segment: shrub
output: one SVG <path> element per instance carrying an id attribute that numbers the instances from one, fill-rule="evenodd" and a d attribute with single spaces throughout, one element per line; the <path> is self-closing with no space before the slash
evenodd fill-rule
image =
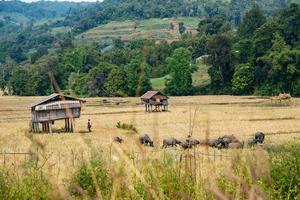
<path id="1" fill-rule="evenodd" d="M 70 193 L 75 196 L 80 196 L 87 195 L 91 197 L 93 197 L 97 196 L 97 192 L 96 188 L 99 188 L 101 195 L 106 198 L 109 199 L 111 193 L 112 187 L 112 178 L 108 172 L 103 162 L 99 157 L 93 156 L 89 163 L 82 163 L 77 171 L 71 181 Z"/>
<path id="2" fill-rule="evenodd" d="M 260 96 L 273 96 L 279 94 L 281 92 L 278 88 L 277 86 L 267 83 L 264 84 L 257 88 L 257 89 L 254 94 Z"/>
<path id="3" fill-rule="evenodd" d="M 54 198 L 59 199 L 59 196 L 55 196 L 52 191 L 52 187 L 50 183 L 43 173 L 42 171 L 31 168 L 24 171 L 20 177 L 17 172 L 3 169 L 0 170 L 0 199 L 12 200 L 25 199 L 52 199 Z"/>
<path id="4" fill-rule="evenodd" d="M 293 85 L 292 95 L 295 96 L 299 97 L 300 95 L 300 80 L 297 80 Z"/>
<path id="5" fill-rule="evenodd" d="M 123 123 L 119 121 L 119 123 L 118 121 L 116 127 L 120 129 L 129 130 L 135 132 L 133 133 L 138 133 L 138 130 L 131 124 L 129 124 Z"/>
<path id="6" fill-rule="evenodd" d="M 300 199 L 300 167 L 299 169 L 300 163 L 300 144 L 286 144 L 288 145 L 279 146 L 278 148 L 270 150 L 270 159 L 271 175 L 273 182 L 273 188 L 276 199 Z"/>

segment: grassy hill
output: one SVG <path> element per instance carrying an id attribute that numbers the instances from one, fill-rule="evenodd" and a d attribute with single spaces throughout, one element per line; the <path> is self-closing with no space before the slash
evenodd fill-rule
<path id="1" fill-rule="evenodd" d="M 198 87 L 196 86 L 201 86 L 206 85 L 210 83 L 210 78 L 208 74 L 208 68 L 210 67 L 202 62 L 199 62 L 198 65 L 198 70 L 195 72 L 194 72 L 192 77 L 193 81 L 193 86 Z M 155 78 L 151 79 L 151 83 L 154 90 L 158 90 L 161 91 L 165 88 L 165 84 L 166 78 L 168 78 L 171 76 L 167 75 L 166 76 L 158 78 Z"/>
<path id="2" fill-rule="evenodd" d="M 120 22 L 118 21 L 113 21 L 107 24 L 103 25 L 97 27 L 84 32 L 76 37 L 76 43 L 80 43 L 107 42 L 109 43 L 113 38 L 120 38 L 125 41 L 138 38 L 140 39 L 145 38 L 150 39 L 171 41 L 178 40 L 180 37 L 179 31 L 176 28 L 179 22 L 183 22 L 187 30 L 193 32 L 191 33 L 196 33 L 196 29 L 200 20 L 199 18 L 183 17 L 175 19 L 171 18 L 158 19 L 138 20 L 128 20 Z M 172 22 L 175 26 L 174 30 L 169 29 Z"/>

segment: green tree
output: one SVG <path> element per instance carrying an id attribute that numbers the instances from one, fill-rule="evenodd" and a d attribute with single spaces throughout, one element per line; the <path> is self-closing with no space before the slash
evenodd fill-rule
<path id="1" fill-rule="evenodd" d="M 221 34 L 213 36 L 207 41 L 206 48 L 209 55 L 208 60 L 208 62 L 211 66 L 208 71 L 210 76 L 211 80 L 212 87 L 218 90 L 219 90 L 225 87 L 229 87 L 231 83 L 232 77 L 234 72 L 234 68 L 233 61 L 231 53 L 232 43 L 231 36 L 226 34 Z"/>
<path id="2" fill-rule="evenodd" d="M 173 52 L 172 56 L 168 58 L 167 62 L 171 73 L 170 74 L 171 78 L 166 81 L 166 85 L 165 92 L 171 95 L 188 95 L 192 94 L 193 90 L 192 81 L 192 74 L 193 70 L 192 63 L 192 55 L 190 51 L 188 49 L 184 48 L 178 48 Z"/>
<path id="3" fill-rule="evenodd" d="M 300 8 L 298 4 L 292 3 L 289 8 L 283 10 L 281 13 L 279 17 L 279 23 L 281 24 L 282 32 L 284 36 L 285 40 L 289 45 L 294 46 L 299 45 L 300 39 Z"/>
<path id="4" fill-rule="evenodd" d="M 64 64 L 66 68 L 70 68 L 72 72 L 80 72 L 87 73 L 90 69 L 98 64 L 101 59 L 101 53 L 97 50 L 95 46 L 91 45 L 93 46 L 85 47 L 87 46 L 81 47 L 71 48 L 64 52 L 62 59 Z"/>
<path id="5" fill-rule="evenodd" d="M 123 49 L 125 45 L 123 41 L 119 38 L 115 39 L 112 40 L 113 44 L 113 48 L 114 47 L 118 49 Z"/>
<path id="6" fill-rule="evenodd" d="M 106 62 L 102 62 L 97 65 L 98 66 L 91 69 L 88 74 L 90 80 L 89 85 L 89 95 L 92 96 L 106 96 L 105 85 L 107 79 L 112 69 L 117 68 L 117 66 Z"/>
<path id="7" fill-rule="evenodd" d="M 149 64 L 145 62 L 142 62 L 140 66 L 139 74 L 138 83 L 136 91 L 136 95 L 139 96 L 140 96 L 148 91 L 152 89 L 150 81 L 151 68 Z"/>
<path id="8" fill-rule="evenodd" d="M 124 69 L 120 68 L 113 68 L 110 73 L 105 83 L 105 93 L 109 96 L 126 96 L 127 94 L 127 77 L 125 72 Z"/>
<path id="9" fill-rule="evenodd" d="M 246 95 L 253 94 L 254 89 L 254 85 L 255 75 L 253 67 L 249 66 L 249 64 L 242 64 L 244 65 L 240 65 L 235 68 L 235 72 L 233 76 L 232 85 L 232 90 L 234 94 L 239 95 Z"/>
<path id="10" fill-rule="evenodd" d="M 247 11 L 238 30 L 239 37 L 246 38 L 252 37 L 257 29 L 266 22 L 266 17 L 265 17 L 263 12 L 258 5 L 254 5 L 251 10 Z"/>
<path id="11" fill-rule="evenodd" d="M 9 83 L 11 76 L 13 70 L 16 66 L 17 65 L 15 61 L 9 57 L 8 56 L 5 60 L 5 63 L 0 63 L 0 89 L 3 91 L 5 91 Z"/>
<path id="12" fill-rule="evenodd" d="M 28 69 L 30 73 L 31 79 L 27 81 L 31 88 L 29 89 L 33 91 L 35 95 L 48 95 L 51 93 L 60 89 L 64 89 L 66 84 L 64 75 L 63 70 L 64 69 L 59 66 L 59 60 L 57 55 L 48 54 L 50 55 L 48 55 L 43 57 L 38 60 L 35 64 L 28 67 Z M 54 86 L 58 86 L 60 88 L 55 88 Z"/>
<path id="13" fill-rule="evenodd" d="M 69 90 L 70 88 L 72 92 L 73 93 L 79 96 L 85 97 L 89 96 L 89 85 L 90 79 L 88 75 L 89 74 L 83 73 L 82 74 L 73 72 L 74 73 L 71 73 L 69 78 L 68 81 L 69 85 L 68 83 Z"/>
<path id="14" fill-rule="evenodd" d="M 268 20 L 268 21 L 255 31 L 254 38 L 253 37 L 254 44 L 255 56 L 256 58 L 262 56 L 270 49 L 272 45 L 272 41 L 274 38 L 274 34 L 276 33 L 280 33 L 281 29 L 280 25 L 276 20 L 272 19 Z"/>
<path id="15" fill-rule="evenodd" d="M 205 48 L 206 43 L 207 39 L 207 36 L 204 34 L 198 34 L 197 36 L 192 39 L 191 43 L 192 51 L 192 55 L 193 59 L 195 59 L 205 54 L 206 53 Z"/>
<path id="16" fill-rule="evenodd" d="M 15 95 L 19 95 L 23 96 L 34 95 L 33 91 L 30 91 L 28 88 L 28 80 L 30 80 L 30 76 L 29 72 L 25 68 L 19 67 L 18 67 L 13 70 L 11 79 L 10 80 L 10 84 L 12 88 L 14 96 Z"/>
<path id="17" fill-rule="evenodd" d="M 289 46 L 285 42 L 283 37 L 278 34 L 274 34 L 274 40 L 272 40 L 272 46 L 268 52 L 265 56 L 259 58 L 258 61 L 261 65 L 262 71 L 267 75 L 263 84 L 266 85 L 270 85 L 273 87 L 272 91 L 281 92 L 292 92 L 293 94 L 297 94 L 297 91 L 295 91 L 294 87 L 297 88 L 298 81 L 300 77 L 300 50 L 291 50 Z"/>
<path id="18" fill-rule="evenodd" d="M 292 89 L 292 91 L 291 91 L 293 95 L 299 97 L 300 95 L 300 80 L 298 77 L 298 81 L 297 79 L 293 84 Z"/>
<path id="19" fill-rule="evenodd" d="M 231 26 L 229 22 L 222 16 L 214 16 L 213 18 L 209 19 L 202 20 L 198 25 L 198 29 L 196 29 L 200 32 L 203 32 L 207 34 L 211 35 L 228 32 L 229 31 L 231 30 Z"/>
<path id="20" fill-rule="evenodd" d="M 39 56 L 37 52 L 33 52 L 30 56 L 30 60 L 31 64 L 33 64 L 38 60 Z"/>
<path id="21" fill-rule="evenodd" d="M 243 39 L 239 41 L 234 45 L 233 50 L 235 58 L 237 59 L 239 63 L 246 63 L 250 62 L 250 63 L 254 62 L 254 58 L 255 54 L 253 41 L 250 39 Z"/>
<path id="22" fill-rule="evenodd" d="M 142 61 L 142 55 L 139 55 L 137 56 L 131 60 L 129 64 L 125 66 L 125 70 L 127 75 L 128 87 L 128 96 L 137 96 L 137 90 L 139 82 L 139 72 L 141 67 Z"/>

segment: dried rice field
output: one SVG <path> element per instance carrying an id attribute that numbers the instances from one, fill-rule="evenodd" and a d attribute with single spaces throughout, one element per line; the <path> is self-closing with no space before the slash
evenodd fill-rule
<path id="1" fill-rule="evenodd" d="M 300 139 L 300 99 L 293 99 L 291 104 L 271 105 L 269 98 L 252 97 L 214 96 L 170 97 L 169 112 L 145 113 L 144 106 L 140 104 L 139 98 L 104 98 L 88 98 L 82 110 L 82 117 L 76 121 L 75 133 L 32 134 L 28 133 L 30 118 L 30 104 L 43 97 L 8 97 L 0 96 L 0 152 L 31 152 L 39 145 L 44 153 L 39 162 L 45 162 L 46 169 L 53 168 L 57 178 L 61 181 L 73 172 L 76 162 L 87 157 L 93 149 L 110 154 L 112 147 L 112 136 L 122 136 L 125 140 L 120 148 L 130 151 L 138 152 L 143 150 L 137 144 L 138 135 L 116 128 L 117 122 L 135 125 L 139 133 L 148 133 L 154 140 L 156 145 L 154 150 L 159 152 L 163 139 L 172 136 L 183 140 L 191 130 L 194 138 L 205 139 L 207 135 L 211 138 L 233 133 L 239 140 L 245 140 L 258 131 L 266 132 L 266 144 L 277 144 Z M 4 157 L 0 155 L 0 164 L 13 165 L 27 158 L 21 155 L 13 155 Z M 86 125 L 88 118 L 93 122 L 92 133 L 86 133 Z M 55 123 L 54 128 L 59 129 L 63 127 L 63 123 Z"/>

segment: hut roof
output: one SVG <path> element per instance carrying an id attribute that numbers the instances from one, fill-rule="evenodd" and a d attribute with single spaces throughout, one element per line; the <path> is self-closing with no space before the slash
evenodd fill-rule
<path id="1" fill-rule="evenodd" d="M 31 107 L 32 108 L 33 108 L 42 104 L 46 104 L 54 101 L 78 101 L 83 103 L 86 101 L 77 98 L 62 94 L 54 93 L 45 98 L 37 102 L 32 104 Z"/>
<path id="2" fill-rule="evenodd" d="M 72 101 L 68 100 L 66 101 L 57 101 L 46 104 L 36 106 L 35 109 L 36 111 L 49 110 L 67 109 L 76 108 L 80 108 L 81 106 L 79 101 Z"/>
<path id="3" fill-rule="evenodd" d="M 146 92 L 143 96 L 142 94 L 141 99 L 146 99 L 144 100 L 150 99 L 155 96 L 158 95 L 161 97 L 163 97 L 167 99 L 168 99 L 168 97 L 160 92 L 158 91 L 150 91 Z"/>

